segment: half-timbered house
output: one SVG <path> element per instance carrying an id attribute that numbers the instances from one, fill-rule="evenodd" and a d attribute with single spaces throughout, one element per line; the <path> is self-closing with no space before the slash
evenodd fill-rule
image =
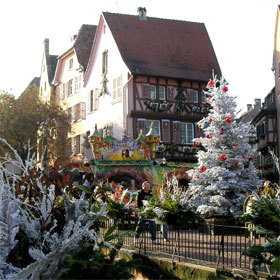
<path id="1" fill-rule="evenodd" d="M 260 111 L 252 121 L 256 128 L 256 133 L 257 149 L 259 153 L 259 161 L 260 165 L 261 175 L 265 178 L 272 181 L 277 182 L 278 176 L 271 154 L 269 152 L 269 148 L 273 151 L 276 156 L 279 157 L 278 145 L 277 128 L 277 117 L 275 89 L 274 87 L 269 94 L 265 98 L 264 102 Z"/>
<path id="2" fill-rule="evenodd" d="M 106 131 L 110 130 L 113 137 L 120 138 L 124 132 L 135 139 L 141 131 L 146 135 L 153 121 L 154 128 L 160 136 L 160 143 L 157 156 L 164 157 L 168 160 L 177 160 L 194 161 L 194 156 L 193 138 L 201 135 L 195 123 L 208 113 L 209 108 L 203 91 L 213 72 L 219 76 L 221 71 L 212 44 L 204 24 L 200 23 L 148 17 L 143 13 L 138 16 L 119 14 L 105 12 L 101 15 L 84 80 L 85 98 L 87 105 L 87 132 L 93 132 L 95 123 L 99 129 Z"/>

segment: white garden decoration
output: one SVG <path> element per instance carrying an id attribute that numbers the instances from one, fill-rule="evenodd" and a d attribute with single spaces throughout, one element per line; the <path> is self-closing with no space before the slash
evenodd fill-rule
<path id="1" fill-rule="evenodd" d="M 211 104 L 209 115 L 198 122 L 198 126 L 203 129 L 204 137 L 194 139 L 194 144 L 198 147 L 202 145 L 203 149 L 198 151 L 198 164 L 200 165 L 191 171 L 192 179 L 187 192 L 187 196 L 191 205 L 196 207 L 198 213 L 206 217 L 221 216 L 241 214 L 243 204 L 248 194 L 257 189 L 257 186 L 261 186 L 262 182 L 258 177 L 258 173 L 254 161 L 256 154 L 256 150 L 249 144 L 252 128 L 250 124 L 237 122 L 235 97 L 231 96 L 228 91 L 228 84 L 224 78 L 218 79 L 215 77 L 208 82 L 206 94 L 207 98 L 207 102 Z"/>
<path id="2" fill-rule="evenodd" d="M 98 242 L 102 240 L 92 228 L 94 221 L 100 217 L 106 215 L 106 204 L 100 201 L 101 207 L 100 212 L 95 212 L 89 203 L 85 200 L 83 195 L 78 199 L 72 199 L 64 192 L 62 196 L 65 205 L 65 224 L 60 233 L 56 232 L 57 220 L 52 220 L 52 228 L 42 230 L 40 223 L 43 219 L 46 223 L 51 216 L 52 205 L 55 203 L 54 186 L 47 188 L 42 182 L 41 177 L 36 178 L 36 184 L 39 189 L 38 195 L 32 198 L 32 204 L 16 195 L 16 187 L 21 178 L 18 174 L 12 172 L 5 166 L 13 165 L 22 172 L 22 176 L 27 175 L 34 166 L 33 156 L 29 155 L 27 159 L 24 163 L 15 150 L 4 140 L 0 139 L 4 143 L 9 146 L 13 154 L 14 160 L 8 155 L 0 161 L 0 279 L 11 279 L 15 280 L 32 279 L 58 279 L 60 275 L 65 271 L 62 264 L 66 255 L 78 249 L 81 245 L 81 241 L 85 242 L 91 240 L 98 246 Z M 15 238 L 20 229 L 26 236 L 34 241 L 33 247 L 29 249 L 29 254 L 35 261 L 24 268 L 15 267 L 7 262 L 7 258 L 12 249 L 16 246 L 17 242 Z M 34 216 L 34 211 L 40 215 Z M 24 189 L 25 185 L 20 187 Z"/>

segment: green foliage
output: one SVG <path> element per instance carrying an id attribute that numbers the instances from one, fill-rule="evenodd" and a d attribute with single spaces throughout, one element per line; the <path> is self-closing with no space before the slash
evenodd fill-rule
<path id="1" fill-rule="evenodd" d="M 255 225 L 264 233 L 268 234 L 272 234 L 276 235 L 279 234 L 280 216 L 280 208 L 278 204 L 277 206 L 277 200 L 273 199 L 271 199 L 267 197 L 259 201 L 256 201 L 252 200 L 252 204 L 251 209 L 252 209 L 252 213 L 250 213 L 244 214 L 243 219 L 245 222 L 249 222 Z"/>
<path id="2" fill-rule="evenodd" d="M 69 128 L 68 116 L 63 111 L 60 107 L 44 103 L 39 99 L 38 94 L 39 91 L 37 85 L 31 85 L 24 91 L 18 99 L 8 93 L 0 93 L 0 134 L 2 138 L 6 139 L 9 144 L 14 148 L 15 148 L 22 159 L 26 159 L 28 151 L 28 141 L 30 141 L 31 152 L 36 152 L 38 147 L 38 142 L 42 153 L 45 146 L 51 146 L 53 151 L 52 154 L 48 154 L 49 157 L 56 155 L 61 155 L 66 144 L 65 134 Z M 6 146 L 0 143 L 0 156 L 3 156 L 6 152 L 10 152 Z"/>
<path id="3" fill-rule="evenodd" d="M 253 270 L 256 274 L 256 268 L 262 264 L 266 264 L 270 266 L 271 270 L 271 274 L 272 273 L 280 272 L 280 241 L 269 238 L 268 237 L 268 242 L 264 244 L 260 245 L 256 245 L 252 246 L 246 250 L 243 254 L 252 258 L 253 260 Z"/>
<path id="4" fill-rule="evenodd" d="M 133 261 L 126 261 L 123 259 L 117 259 L 118 250 L 120 250 L 123 244 L 123 240 L 121 234 L 116 233 L 117 224 L 108 229 L 104 236 L 104 241 L 113 243 L 115 247 L 110 248 L 103 242 L 98 245 L 98 249 L 94 243 L 86 243 L 77 254 L 73 255 L 68 255 L 65 260 L 66 268 L 68 268 L 68 272 L 63 275 L 60 279 L 130 279 L 133 275 L 129 273 L 129 268 L 134 266 Z"/>
<path id="5" fill-rule="evenodd" d="M 112 199 L 108 197 L 107 202 L 108 203 L 107 206 L 108 216 L 113 219 L 118 220 L 120 220 L 124 218 L 126 213 L 127 213 L 128 209 L 126 209 L 124 204 L 120 202 L 115 201 Z"/>
<path id="6" fill-rule="evenodd" d="M 278 185 L 272 184 L 268 181 L 264 183 L 263 188 L 258 190 L 258 194 L 255 193 L 247 199 L 246 203 L 247 207 L 247 212 L 242 216 L 243 221 L 254 225 L 257 233 L 265 234 L 273 237 L 278 236 L 277 240 L 268 237 L 266 243 L 249 247 L 243 254 L 252 258 L 253 260 L 253 270 L 256 274 L 256 267 L 265 264 L 270 273 L 270 274 L 280 272 L 280 242 L 279 238 L 280 228 L 280 210 L 279 187 Z"/>

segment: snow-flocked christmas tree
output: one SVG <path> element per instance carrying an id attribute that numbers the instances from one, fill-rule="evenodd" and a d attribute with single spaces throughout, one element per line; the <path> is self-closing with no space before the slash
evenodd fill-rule
<path id="1" fill-rule="evenodd" d="M 235 97 L 229 95 L 227 82 L 223 77 L 218 80 L 215 75 L 209 82 L 207 86 L 208 91 L 205 91 L 207 98 L 207 102 L 211 104 L 211 108 L 207 117 L 198 122 L 198 126 L 204 129 L 204 137 L 194 139 L 194 144 L 198 147 L 203 146 L 203 150 L 198 151 L 198 160 L 199 166 L 192 170 L 192 177 L 187 194 L 190 204 L 196 207 L 198 213 L 206 217 L 233 215 L 242 213 L 242 206 L 248 194 L 262 184 L 258 177 L 258 172 L 254 163 L 254 159 L 256 152 L 249 143 L 249 139 L 252 129 L 251 125 L 247 123 L 238 123 L 236 113 L 236 108 Z"/>

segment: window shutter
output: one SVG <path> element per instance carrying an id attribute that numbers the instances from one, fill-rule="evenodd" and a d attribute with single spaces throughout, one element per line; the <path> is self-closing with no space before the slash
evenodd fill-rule
<path id="1" fill-rule="evenodd" d="M 204 92 L 201 92 L 201 103 L 205 104 L 206 102 L 206 96 Z"/>
<path id="2" fill-rule="evenodd" d="M 193 101 L 194 103 L 198 103 L 198 91 L 196 90 L 192 90 L 193 94 Z"/>
<path id="3" fill-rule="evenodd" d="M 116 87 L 117 82 L 116 79 L 113 79 L 113 99 L 116 99 L 117 93 L 117 87 L 116 89 L 117 85 Z"/>
<path id="4" fill-rule="evenodd" d="M 94 108 L 96 111 L 99 107 L 99 90 L 97 89 L 95 89 L 94 94 Z"/>
<path id="5" fill-rule="evenodd" d="M 149 85 L 147 84 L 142 84 L 142 97 L 147 98 L 149 97 Z"/>
<path id="6" fill-rule="evenodd" d="M 186 96 L 186 102 L 192 103 L 193 101 L 193 90 L 191 89 L 187 89 L 186 92 L 187 93 Z"/>
<path id="7" fill-rule="evenodd" d="M 67 97 L 68 95 L 68 83 L 65 83 L 64 86 L 64 97 Z"/>
<path id="8" fill-rule="evenodd" d="M 75 77 L 75 93 L 79 92 L 78 91 L 78 77 Z"/>
<path id="9" fill-rule="evenodd" d="M 143 119 L 138 119 L 138 130 L 137 128 L 138 136 L 140 134 L 140 130 L 142 130 L 142 133 L 145 134 L 145 120 Z"/>
<path id="10" fill-rule="evenodd" d="M 173 122 L 173 137 L 174 143 L 179 144 L 181 144 L 181 133 L 180 122 Z"/>
<path id="11" fill-rule="evenodd" d="M 121 96 L 121 77 L 120 75 L 117 79 L 117 98 L 120 98 Z"/>
<path id="12" fill-rule="evenodd" d="M 168 120 L 162 120 L 162 138 L 163 142 L 170 142 L 170 121 Z"/>
<path id="13" fill-rule="evenodd" d="M 86 103 L 84 102 L 79 103 L 81 104 L 81 119 L 85 120 L 86 118 Z"/>

